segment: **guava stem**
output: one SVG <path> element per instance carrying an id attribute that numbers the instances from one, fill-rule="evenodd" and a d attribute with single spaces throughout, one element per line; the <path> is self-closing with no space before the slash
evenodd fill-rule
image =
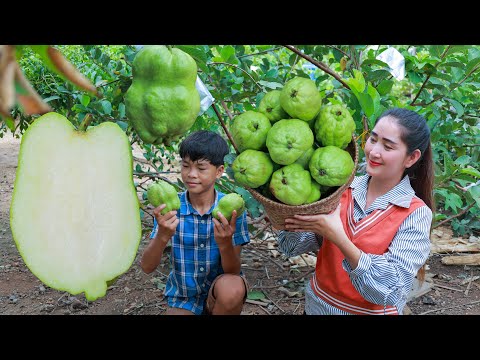
<path id="1" fill-rule="evenodd" d="M 86 115 L 81 123 L 78 128 L 79 131 L 86 131 L 86 130 L 90 123 L 92 119 L 92 117 L 90 113 L 86 114 Z"/>

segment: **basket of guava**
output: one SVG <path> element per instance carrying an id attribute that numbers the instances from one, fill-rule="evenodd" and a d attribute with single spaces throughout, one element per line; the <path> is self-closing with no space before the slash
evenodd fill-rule
<path id="1" fill-rule="evenodd" d="M 235 181 L 246 188 L 256 200 L 262 204 L 273 226 L 277 229 L 284 229 L 284 219 L 297 214 L 311 214 L 328 213 L 336 208 L 344 191 L 348 188 L 353 180 L 357 170 L 359 149 L 355 135 L 355 124 L 349 111 L 344 105 L 329 104 L 321 107 L 314 117 L 309 120 L 298 118 L 283 118 L 273 122 L 259 111 L 248 111 L 238 116 L 232 126 L 232 136 L 240 152 L 231 164 Z"/>

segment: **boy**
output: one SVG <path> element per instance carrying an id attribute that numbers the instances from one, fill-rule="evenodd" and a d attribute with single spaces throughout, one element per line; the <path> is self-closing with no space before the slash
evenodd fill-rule
<path id="1" fill-rule="evenodd" d="M 172 269 L 166 283 L 165 292 L 168 307 L 165 315 L 181 315 L 222 314 L 239 315 L 242 310 L 248 290 L 246 281 L 241 272 L 241 246 L 250 242 L 245 211 L 238 219 L 235 210 L 229 223 L 223 215 L 219 215 L 221 222 L 212 217 L 212 211 L 224 194 L 214 188 L 217 179 L 221 177 L 224 171 L 224 156 L 229 153 L 228 144 L 220 135 L 211 131 L 201 130 L 191 134 L 180 144 L 181 168 L 181 176 L 187 190 L 179 194 L 181 206 L 178 212 L 173 210 L 163 215 L 159 214 L 166 205 L 162 204 L 153 210 L 155 220 L 150 242 L 142 254 L 141 267 L 145 273 L 151 273 L 159 264 L 165 248 L 171 239 L 172 243 L 171 252 Z"/>

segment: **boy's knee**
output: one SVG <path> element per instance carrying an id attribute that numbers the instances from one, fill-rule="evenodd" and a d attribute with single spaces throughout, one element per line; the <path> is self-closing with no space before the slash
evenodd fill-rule
<path id="1" fill-rule="evenodd" d="M 246 286 L 243 279 L 239 275 L 225 274 L 216 282 L 214 291 L 214 295 L 216 299 L 216 302 L 220 302 L 226 306 L 233 304 L 237 305 L 243 302 L 246 296 Z"/>

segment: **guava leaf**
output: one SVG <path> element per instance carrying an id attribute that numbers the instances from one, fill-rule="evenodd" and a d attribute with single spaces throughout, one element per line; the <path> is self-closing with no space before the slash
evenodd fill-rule
<path id="1" fill-rule="evenodd" d="M 253 300 L 261 300 L 266 298 L 265 294 L 263 292 L 259 291 L 257 291 L 253 290 L 253 291 L 248 292 L 247 297 L 248 299 Z"/>
<path id="2" fill-rule="evenodd" d="M 445 198 L 445 209 L 451 208 L 453 210 L 451 211 L 457 212 L 457 209 L 462 207 L 462 200 L 460 196 L 456 194 L 452 193 L 448 193 L 446 197 Z"/>
<path id="3" fill-rule="evenodd" d="M 465 168 L 460 170 L 461 173 L 466 174 L 473 176 L 477 178 L 480 178 L 480 171 L 477 170 L 477 169 L 469 167 Z"/>
<path id="4" fill-rule="evenodd" d="M 72 64 L 66 59 L 58 49 L 48 45 L 30 45 L 31 49 L 39 55 L 46 66 L 52 71 L 56 73 L 64 79 L 74 84 L 78 87 L 96 96 L 100 96 L 95 86 Z"/>
<path id="5" fill-rule="evenodd" d="M 478 207 L 480 207 L 480 187 L 478 184 L 477 186 L 471 187 L 468 191 L 472 197 L 476 202 Z"/>

